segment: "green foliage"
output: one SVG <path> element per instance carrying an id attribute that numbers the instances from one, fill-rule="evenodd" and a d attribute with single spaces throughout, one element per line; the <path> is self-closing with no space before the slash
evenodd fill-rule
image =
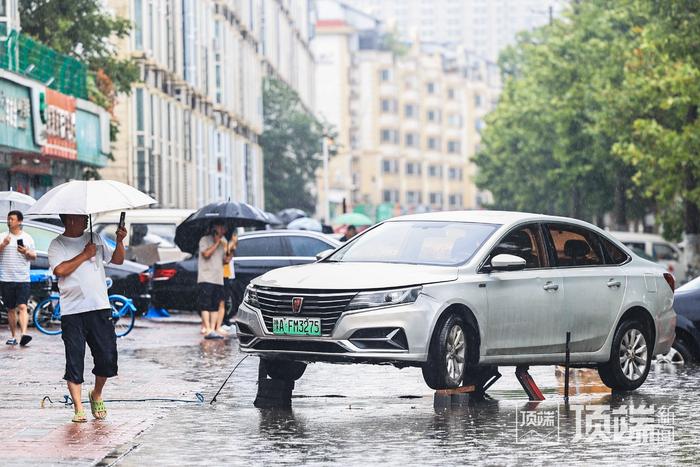
<path id="1" fill-rule="evenodd" d="M 313 192 L 315 184 L 315 175 L 322 162 L 319 156 L 322 150 L 323 126 L 304 109 L 296 93 L 280 80 L 273 78 L 266 78 L 263 88 L 264 130 L 260 138 L 260 144 L 263 150 L 264 166 L 264 185 L 266 209 L 272 211 L 292 207 L 299 208 L 307 212 L 313 212 L 315 208 L 315 196 Z"/>
<path id="2" fill-rule="evenodd" d="M 695 41 L 700 33 L 700 3 L 687 0 L 654 1 L 650 0 L 589 0 L 585 2 L 574 2 L 563 18 L 520 37 L 517 44 L 502 54 L 500 60 L 505 88 L 498 106 L 488 118 L 481 151 L 475 159 L 479 169 L 477 185 L 494 193 L 494 207 L 567 215 L 592 220 L 612 211 L 617 228 L 655 209 L 669 234 L 677 235 L 679 212 L 683 216 L 685 232 L 700 232 L 700 156 L 700 136 L 697 105 L 700 100 L 700 52 Z"/>
<path id="3" fill-rule="evenodd" d="M 131 59 L 119 59 L 116 54 L 116 49 L 109 39 L 127 37 L 132 29 L 130 21 L 112 16 L 103 9 L 102 0 L 19 0 L 19 9 L 22 29 L 23 33 L 30 35 L 59 52 L 73 56 L 86 63 L 91 71 L 96 72 L 101 69 L 114 84 L 116 91 L 120 93 L 130 93 L 131 84 L 139 79 L 139 69 Z"/>

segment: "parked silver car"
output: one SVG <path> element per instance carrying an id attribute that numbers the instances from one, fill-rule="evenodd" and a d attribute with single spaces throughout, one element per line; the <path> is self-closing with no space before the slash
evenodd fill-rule
<path id="1" fill-rule="evenodd" d="M 242 352 L 260 355 L 271 378 L 293 379 L 300 377 L 310 361 L 388 363 L 398 366 L 421 366 L 426 383 L 432 388 L 457 387 L 481 366 L 559 364 L 565 360 L 566 333 L 571 331 L 571 364 L 598 368 L 603 382 L 617 391 L 635 389 L 645 382 L 653 355 L 667 352 L 673 342 L 676 317 L 672 308 L 674 280 L 663 267 L 633 255 L 624 245 L 593 225 L 575 219 L 522 213 L 487 211 L 464 211 L 413 215 L 394 218 L 369 229 L 316 263 L 273 270 L 251 281 L 236 319 Z"/>

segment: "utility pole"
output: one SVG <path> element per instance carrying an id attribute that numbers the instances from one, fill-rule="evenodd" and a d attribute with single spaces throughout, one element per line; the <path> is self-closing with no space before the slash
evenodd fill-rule
<path id="1" fill-rule="evenodd" d="M 324 195 L 323 209 L 324 221 L 326 224 L 330 224 L 330 213 L 329 190 L 329 171 L 328 164 L 329 160 L 328 137 L 324 134 L 322 139 L 323 157 L 323 162 L 324 192 L 323 197 Z"/>

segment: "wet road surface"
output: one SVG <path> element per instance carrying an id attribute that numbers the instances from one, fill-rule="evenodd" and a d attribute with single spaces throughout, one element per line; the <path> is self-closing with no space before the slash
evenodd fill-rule
<path id="1" fill-rule="evenodd" d="M 514 368 L 501 367 L 502 378 L 489 390 L 490 400 L 462 404 L 435 397 L 423 382 L 420 369 L 398 369 L 388 366 L 311 364 L 296 385 L 292 410 L 253 408 L 257 385 L 257 358 L 251 357 L 243 361 L 213 406 L 208 403 L 240 356 L 236 341 L 203 341 L 197 346 L 134 349 L 133 357 L 166 368 L 180 368 L 182 379 L 201 385 L 207 404 L 174 407 L 148 431 L 121 447 L 115 461 L 123 466 L 141 466 L 152 461 L 162 465 L 295 465 L 302 464 L 387 465 L 540 464 L 618 464 L 622 462 L 638 465 L 699 464 L 700 416 L 700 367 L 677 370 L 655 366 L 641 389 L 625 395 L 611 395 L 592 370 L 573 370 L 571 379 L 572 393 L 568 407 L 563 404 L 563 376 L 553 367 L 534 367 L 531 373 L 548 400 L 538 404 L 529 403 L 513 374 Z M 169 391 L 164 380 L 161 391 Z"/>

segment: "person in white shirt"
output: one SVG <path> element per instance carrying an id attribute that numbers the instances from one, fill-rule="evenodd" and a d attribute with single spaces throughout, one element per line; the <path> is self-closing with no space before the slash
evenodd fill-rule
<path id="1" fill-rule="evenodd" d="M 104 263 L 123 264 L 125 254 L 123 241 L 128 231 L 120 226 L 116 232 L 116 247 L 113 251 L 102 240 L 99 235 L 86 232 L 89 219 L 85 215 L 61 214 L 61 218 L 66 230 L 51 242 L 48 253 L 50 266 L 57 277 L 60 294 L 62 339 L 65 347 L 66 366 L 64 378 L 73 401 L 75 414 L 72 421 L 78 423 L 86 421 L 81 399 L 86 342 L 93 356 L 95 381 L 94 389 L 88 392 L 92 415 L 102 421 L 107 415 L 102 393 L 107 378 L 116 376 L 118 371 L 116 338 L 107 291 Z"/>
<path id="2" fill-rule="evenodd" d="M 27 304 L 30 293 L 30 261 L 37 258 L 33 238 L 22 230 L 23 214 L 19 211 L 13 210 L 8 213 L 7 222 L 9 232 L 0 233 L 0 293 L 8 310 L 8 316 L 11 338 L 6 341 L 6 345 L 17 345 L 18 324 L 19 322 L 20 346 L 25 346 L 33 339 L 27 332 L 28 319 Z"/>

